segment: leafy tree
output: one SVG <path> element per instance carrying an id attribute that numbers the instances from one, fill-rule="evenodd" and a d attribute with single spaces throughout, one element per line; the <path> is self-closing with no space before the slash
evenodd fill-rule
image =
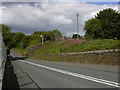
<path id="1" fill-rule="evenodd" d="M 16 46 L 16 44 L 14 42 L 14 37 L 16 33 L 11 33 L 11 38 L 10 36 L 11 40 L 11 42 L 10 40 L 8 47 L 7 45 L 8 49 L 10 49 L 17 47 Z"/>
<path id="2" fill-rule="evenodd" d="M 52 32 L 54 35 L 56 40 L 57 39 L 59 38 L 62 37 L 62 33 L 61 32 L 57 30 L 53 30 Z"/>
<path id="3" fill-rule="evenodd" d="M 41 31 L 37 31 L 35 32 L 31 35 L 30 34 L 31 40 L 31 44 L 34 44 L 32 43 L 36 44 L 41 43 L 42 38 L 41 37 L 42 34 L 43 36 L 48 32 Z"/>
<path id="4" fill-rule="evenodd" d="M 87 22 L 86 21 L 86 25 L 84 29 L 87 30 L 85 36 L 86 38 L 90 39 L 94 38 L 93 39 L 97 38 L 101 38 L 101 37 L 103 34 L 102 30 L 101 32 L 101 27 L 100 20 L 99 20 L 95 18 L 92 19 Z"/>
<path id="5" fill-rule="evenodd" d="M 55 36 L 53 32 L 54 31 L 48 31 L 44 36 L 45 41 L 54 41 L 55 40 Z"/>
<path id="6" fill-rule="evenodd" d="M 79 38 L 80 38 L 82 37 L 78 34 L 73 34 L 72 38 L 74 38 L 74 39 L 78 37 Z"/>
<path id="7" fill-rule="evenodd" d="M 43 35 L 44 37 L 44 41 L 52 41 L 58 38 L 62 37 L 62 35 L 60 31 L 56 30 L 51 30 L 53 31 L 44 32 L 46 31 L 40 31 L 34 32 L 31 36 L 32 40 L 33 40 L 37 42 L 35 43 L 39 42 L 40 44 L 41 38 L 40 36 Z M 32 41 L 32 42 L 33 42 L 34 41 Z"/>
<path id="8" fill-rule="evenodd" d="M 21 41 L 22 47 L 23 49 L 27 47 L 29 45 L 31 38 L 29 35 L 25 35 L 22 39 Z"/>
<path id="9" fill-rule="evenodd" d="M 18 32 L 17 34 L 16 32 L 13 38 L 13 42 L 15 47 L 20 47 L 22 43 L 22 41 L 25 35 L 24 33 Z"/>
<path id="10" fill-rule="evenodd" d="M 90 38 L 94 39 L 98 38 L 107 39 L 113 39 L 115 38 L 120 39 L 120 14 L 116 11 L 112 9 L 108 8 L 109 9 L 105 9 L 101 11 L 98 13 L 96 14 L 98 15 L 94 16 L 96 17 L 86 22 L 85 25 L 84 29 L 86 30 L 85 37 L 88 39 L 92 39 Z"/>
<path id="11" fill-rule="evenodd" d="M 36 39 L 40 38 L 40 35 L 43 35 L 48 32 L 41 31 L 37 31 L 35 32 L 31 35 L 32 39 Z"/>
<path id="12" fill-rule="evenodd" d="M 2 24 L 0 24 L 0 28 L 2 32 L 3 40 L 5 44 L 8 49 L 11 49 L 12 37 L 11 28 L 9 26 Z"/>

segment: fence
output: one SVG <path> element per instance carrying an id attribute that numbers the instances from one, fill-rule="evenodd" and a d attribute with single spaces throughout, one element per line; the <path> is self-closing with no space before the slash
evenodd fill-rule
<path id="1" fill-rule="evenodd" d="M 5 62 L 7 58 L 7 55 L 5 45 L 3 41 L 2 35 L 0 30 L 0 89 L 2 89 L 2 83 L 4 71 Z"/>

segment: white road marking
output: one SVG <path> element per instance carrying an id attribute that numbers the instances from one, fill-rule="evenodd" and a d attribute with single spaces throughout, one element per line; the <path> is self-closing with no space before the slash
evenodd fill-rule
<path id="1" fill-rule="evenodd" d="M 104 84 L 111 86 L 118 87 L 120 87 L 119 84 L 120 86 L 120 84 L 115 82 L 106 80 L 93 77 L 80 74 L 67 71 L 54 68 L 42 65 L 33 63 L 27 61 L 19 60 L 22 62 L 36 66 L 46 69 L 54 71 L 68 75 L 70 75 L 76 77 L 81 78 L 92 81 Z M 13 57 L 15 56 L 13 55 L 12 55 Z"/>

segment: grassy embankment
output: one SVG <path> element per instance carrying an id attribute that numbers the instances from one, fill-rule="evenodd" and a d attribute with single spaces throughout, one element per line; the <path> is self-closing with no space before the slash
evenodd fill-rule
<path id="1" fill-rule="evenodd" d="M 77 62 L 84 63 L 95 63 L 100 64 L 98 63 L 109 64 L 113 64 L 113 65 L 118 63 L 117 58 L 118 60 L 118 54 L 107 54 L 101 55 L 103 54 L 96 55 L 98 54 L 93 55 L 95 54 L 79 55 L 58 55 L 58 53 L 75 52 L 91 51 L 96 50 L 100 50 L 113 49 L 120 48 L 119 45 L 120 47 L 120 40 L 104 39 L 99 39 L 95 40 L 84 41 L 78 40 L 80 41 L 75 40 L 71 40 L 57 41 L 53 41 L 44 43 L 45 46 L 42 48 L 38 48 L 37 50 L 33 51 L 33 53 L 31 57 L 31 58 L 36 59 L 50 60 L 59 61 Z M 28 51 L 29 48 L 25 49 L 18 49 L 16 50 L 22 53 L 22 55 L 26 55 Z M 113 62 L 113 58 L 115 59 Z M 54 54 L 56 55 L 53 55 Z"/>

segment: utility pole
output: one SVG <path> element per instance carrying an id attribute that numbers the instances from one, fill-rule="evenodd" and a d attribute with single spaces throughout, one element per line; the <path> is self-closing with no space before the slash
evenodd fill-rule
<path id="1" fill-rule="evenodd" d="M 23 50 L 23 43 L 21 41 L 21 46 Z"/>
<path id="2" fill-rule="evenodd" d="M 43 35 L 41 35 L 42 41 L 42 46 L 44 41 L 43 39 L 44 39 Z"/>
<path id="3" fill-rule="evenodd" d="M 120 13 L 120 0 L 118 3 L 118 13 Z"/>
<path id="4" fill-rule="evenodd" d="M 44 39 L 43 35 L 39 36 L 42 38 L 42 50 L 41 48 L 42 52 L 42 61 L 43 59 L 43 41 L 44 43 L 43 37 Z"/>
<path id="5" fill-rule="evenodd" d="M 79 28 L 79 14 L 77 12 L 77 41 L 79 37 L 78 38 Z"/>

